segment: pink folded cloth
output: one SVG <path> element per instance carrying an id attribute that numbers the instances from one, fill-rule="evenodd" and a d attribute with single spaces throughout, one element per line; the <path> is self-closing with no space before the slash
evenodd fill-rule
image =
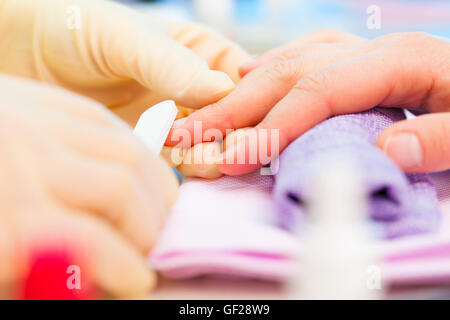
<path id="1" fill-rule="evenodd" d="M 272 176 L 262 176 L 257 172 L 241 177 L 225 177 L 211 181 L 187 178 L 181 186 L 179 198 L 171 213 L 155 249 L 149 258 L 150 265 L 168 277 L 183 278 L 204 275 L 228 275 L 280 281 L 291 275 L 293 270 L 300 271 L 293 257 L 302 252 L 302 244 L 295 235 L 279 227 L 277 211 L 271 195 L 273 180 Z M 388 240 L 377 240 L 371 249 L 380 258 L 384 280 L 394 284 L 415 284 L 450 283 L 450 172 L 431 176 L 438 193 L 442 219 L 440 229 L 432 234 L 410 236 Z"/>

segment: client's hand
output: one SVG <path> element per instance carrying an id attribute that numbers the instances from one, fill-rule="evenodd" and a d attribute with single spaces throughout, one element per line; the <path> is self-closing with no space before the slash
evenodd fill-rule
<path id="1" fill-rule="evenodd" d="M 249 152 L 258 155 L 261 149 L 270 148 L 270 139 L 258 133 L 279 129 L 279 149 L 269 155 L 274 157 L 296 138 L 318 123 L 334 115 L 359 112 L 376 106 L 387 107 L 399 107 L 434 113 L 420 116 L 413 120 L 399 122 L 382 132 L 376 144 L 408 172 L 436 171 L 450 169 L 450 43 L 423 33 L 399 33 L 387 35 L 370 41 L 352 36 L 325 32 L 292 42 L 281 50 L 274 50 L 240 69 L 245 76 L 233 92 L 221 100 L 192 114 L 181 128 L 193 133 L 194 121 L 202 121 L 202 129 L 218 128 L 224 135 L 226 130 L 254 126 L 253 133 L 257 134 L 257 146 L 248 144 L 248 137 L 225 155 L 225 163 L 221 160 L 219 167 L 222 172 L 228 174 L 242 174 L 253 170 L 263 164 L 259 157 L 256 164 L 236 164 L 237 153 L 244 151 L 249 159 Z"/>

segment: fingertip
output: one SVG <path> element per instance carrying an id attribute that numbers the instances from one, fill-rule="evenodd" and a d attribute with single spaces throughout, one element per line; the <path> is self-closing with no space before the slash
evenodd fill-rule
<path id="1" fill-rule="evenodd" d="M 225 104 L 226 98 L 219 102 L 211 104 L 193 113 L 179 126 L 172 127 L 166 140 L 166 146 L 175 146 L 184 148 L 188 148 L 199 143 L 217 141 L 222 139 L 228 130 L 234 129 L 234 124 L 229 120 L 231 119 L 230 112 L 226 109 Z"/>
<path id="2" fill-rule="evenodd" d="M 261 65 L 265 60 L 264 60 L 265 55 L 262 56 L 258 57 L 257 57 L 253 59 L 249 59 L 246 63 L 242 64 L 239 68 L 239 73 L 241 77 L 243 77 L 250 72 Z"/>
<path id="3" fill-rule="evenodd" d="M 223 72 L 208 69 L 203 72 L 201 72 L 192 80 L 190 85 L 179 94 L 176 100 L 185 107 L 198 109 L 219 100 L 227 95 L 235 88 L 235 84 L 228 75 Z"/>
<path id="4" fill-rule="evenodd" d="M 272 153 L 270 139 L 266 134 L 261 134 L 261 129 L 254 129 L 242 130 L 243 135 L 240 135 L 238 131 L 235 132 L 237 138 L 235 143 L 231 145 L 226 144 L 224 153 L 216 161 L 219 171 L 224 174 L 233 176 L 246 174 L 255 171 L 271 161 Z"/>
<path id="5" fill-rule="evenodd" d="M 413 123 L 407 119 L 396 123 L 384 129 L 380 134 L 375 143 L 376 146 L 380 149 L 395 163 L 405 172 L 410 173 L 427 172 L 424 168 L 424 150 L 418 135 L 414 128 Z"/>
<path id="6" fill-rule="evenodd" d="M 423 152 L 418 138 L 415 134 L 408 132 L 401 132 L 387 137 L 384 143 L 383 147 L 383 151 L 399 166 L 406 171 L 410 172 L 419 170 L 423 163 Z"/>
<path id="7" fill-rule="evenodd" d="M 171 127 L 169 131 L 169 133 L 165 141 L 164 146 L 173 147 L 175 147 L 177 143 L 176 138 L 175 139 L 176 134 L 174 133 L 175 129 L 176 128 Z"/>
<path id="8" fill-rule="evenodd" d="M 183 162 L 176 168 L 180 173 L 187 176 L 191 176 L 203 178 L 208 179 L 214 179 L 218 178 L 223 175 L 218 169 L 215 160 L 221 152 L 221 143 L 217 142 L 209 142 L 207 143 L 198 144 L 187 150 L 186 155 Z"/>
<path id="9" fill-rule="evenodd" d="M 238 71 L 241 78 L 242 78 L 252 70 L 253 68 L 251 63 L 247 63 L 249 64 L 245 64 L 239 67 Z"/>
<path id="10" fill-rule="evenodd" d="M 231 92 L 235 88 L 235 84 L 231 78 L 225 73 L 221 71 L 210 70 L 210 78 L 212 90 L 214 90 L 214 97 L 210 96 L 212 101 L 208 101 L 207 105 L 208 104 L 215 102 L 222 98 Z M 207 81 L 206 76 L 204 79 L 205 83 Z"/>
<path id="11" fill-rule="evenodd" d="M 187 148 L 191 147 L 195 143 L 194 138 L 195 134 L 194 130 L 193 121 L 191 121 L 190 116 L 179 120 L 184 120 L 179 123 L 174 123 L 174 125 L 170 128 L 169 133 L 165 142 L 165 145 L 170 147 Z"/>
<path id="12" fill-rule="evenodd" d="M 137 299 L 144 297 L 150 293 L 156 286 L 157 282 L 157 276 L 155 272 L 149 268 L 146 264 L 142 264 L 140 267 L 128 273 L 129 283 L 127 288 L 117 292 L 118 298 Z"/>

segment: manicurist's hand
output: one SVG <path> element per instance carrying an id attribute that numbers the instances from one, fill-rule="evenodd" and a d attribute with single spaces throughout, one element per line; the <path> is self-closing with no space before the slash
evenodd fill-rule
<path id="1" fill-rule="evenodd" d="M 177 192 L 177 182 L 170 168 L 158 157 L 149 152 L 132 134 L 130 128 L 98 103 L 67 91 L 28 80 L 2 75 L 0 81 L 0 204 L 0 287 L 21 281 L 28 271 L 26 261 L 31 258 L 36 247 L 47 244 L 74 248 L 83 264 L 82 274 L 113 296 L 130 297 L 146 293 L 154 284 L 154 276 L 145 263 L 145 257 L 154 244 L 169 208 L 174 202 Z"/>
<path id="2" fill-rule="evenodd" d="M 252 62 L 241 67 L 241 74 L 245 75 L 234 91 L 224 98 L 192 114 L 181 128 L 193 132 L 194 121 L 201 121 L 203 130 L 218 128 L 224 135 L 226 130 L 254 126 L 253 134 L 264 131 L 279 130 L 279 148 L 280 152 L 292 141 L 320 122 L 335 115 L 364 111 L 376 106 L 406 108 L 430 113 L 408 121 L 401 121 L 384 130 L 376 144 L 407 172 L 439 171 L 450 168 L 450 43 L 423 33 L 399 33 L 387 35 L 370 41 L 349 35 L 327 31 L 317 33 L 290 43 L 280 49 L 273 50 Z M 238 152 L 248 153 L 268 148 L 271 152 L 269 139 L 259 133 L 256 146 L 246 138 L 224 154 L 224 158 L 219 160 L 219 170 L 227 174 L 242 174 L 253 170 L 263 164 L 259 157 L 256 164 L 235 164 Z"/>
<path id="3" fill-rule="evenodd" d="M 197 24 L 186 24 L 169 22 L 110 1 L 100 0 L 0 0 L 0 72 L 35 79 L 43 82 L 57 85 L 94 99 L 109 107 L 133 126 L 142 112 L 155 103 L 164 99 L 172 99 L 184 107 L 198 108 L 214 102 L 226 95 L 235 87 L 233 81 L 239 80 L 238 67 L 248 59 L 247 54 L 236 45 L 210 30 Z"/>

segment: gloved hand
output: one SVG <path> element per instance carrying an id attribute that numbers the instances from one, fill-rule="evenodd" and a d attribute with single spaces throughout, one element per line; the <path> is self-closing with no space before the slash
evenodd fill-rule
<path id="1" fill-rule="evenodd" d="M 222 36 L 203 26 L 193 23 L 175 23 L 130 9 L 118 4 L 100 0 L 0 0 L 0 72 L 26 77 L 57 85 L 90 97 L 109 107 L 116 114 L 133 126 L 141 114 L 150 106 L 165 99 L 175 99 L 180 111 L 178 118 L 187 116 L 192 112 L 191 108 L 198 108 L 218 100 L 230 92 L 239 79 L 238 68 L 250 58 L 246 52 Z M 195 175 L 202 175 L 194 168 L 187 164 L 187 169 Z"/>
<path id="2" fill-rule="evenodd" d="M 100 0 L 0 0 L 0 72 L 31 78 L 57 85 L 90 97 L 113 109 L 116 114 L 125 118 L 131 125 L 135 124 L 140 114 L 151 105 L 164 99 L 172 99 L 184 107 L 198 108 L 218 100 L 230 92 L 234 87 L 233 80 L 239 80 L 238 67 L 249 58 L 242 49 L 210 30 L 195 24 L 176 24 L 139 12 L 116 3 Z"/>
<path id="3" fill-rule="evenodd" d="M 109 112 L 100 104 L 61 89 L 55 88 L 24 79 L 0 75 L 0 95 L 2 99 L 0 125 L 0 285 L 24 278 L 26 262 L 37 243 L 54 240 L 79 248 L 86 266 L 81 272 L 114 296 L 132 296 L 146 293 L 154 282 L 154 276 L 145 264 L 144 255 L 152 246 L 170 205 L 174 202 L 177 191 L 177 182 L 170 168 L 158 157 L 149 152 L 132 134 L 128 126 Z"/>

